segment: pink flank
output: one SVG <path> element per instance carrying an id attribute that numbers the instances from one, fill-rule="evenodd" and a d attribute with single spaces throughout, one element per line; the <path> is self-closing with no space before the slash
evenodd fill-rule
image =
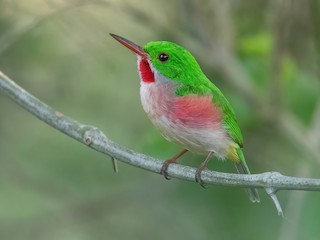
<path id="1" fill-rule="evenodd" d="M 142 81 L 146 82 L 147 83 L 151 83 L 155 81 L 153 72 L 151 70 L 148 61 L 144 59 L 141 59 L 139 63 L 139 70 Z"/>
<path id="2" fill-rule="evenodd" d="M 220 125 L 221 117 L 221 113 L 219 108 L 213 104 L 211 96 L 206 96 L 188 95 L 190 96 L 179 97 L 174 100 L 171 106 L 170 112 L 170 116 L 173 122 L 179 122 L 189 127 L 194 128 L 208 128 L 212 127 L 215 128 Z"/>

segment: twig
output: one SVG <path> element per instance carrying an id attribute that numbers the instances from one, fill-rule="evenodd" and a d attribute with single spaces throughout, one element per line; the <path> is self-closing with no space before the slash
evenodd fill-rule
<path id="1" fill-rule="evenodd" d="M 33 96 L 7 77 L 0 70 L 0 90 L 6 94 L 14 101 L 41 120 L 60 131 L 95 150 L 108 155 L 123 162 L 152 172 L 159 173 L 163 162 L 154 158 L 145 155 L 126 148 L 108 139 L 104 133 L 95 127 L 80 123 L 66 116 L 50 107 Z M 275 192 L 279 190 L 297 190 L 320 191 L 320 179 L 304 178 L 285 176 L 277 172 L 267 172 L 259 174 L 243 175 L 239 174 L 225 173 L 206 170 L 202 174 L 202 179 L 206 184 L 210 184 L 227 186 L 272 188 Z M 196 169 L 186 166 L 176 164 L 172 164 L 168 169 L 168 175 L 175 178 L 191 181 L 195 181 L 195 173 Z"/>
<path id="2" fill-rule="evenodd" d="M 112 166 L 115 173 L 118 173 L 118 169 L 117 160 L 113 157 L 111 155 Z"/>

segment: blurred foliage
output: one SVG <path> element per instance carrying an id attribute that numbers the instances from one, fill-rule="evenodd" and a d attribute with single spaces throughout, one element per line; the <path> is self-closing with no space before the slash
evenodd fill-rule
<path id="1" fill-rule="evenodd" d="M 163 139 L 146 117 L 140 105 L 139 94 L 139 83 L 134 56 L 107 35 L 110 31 L 142 44 L 154 40 L 171 40 L 185 46 L 195 55 L 206 74 L 221 88 L 233 105 L 245 137 L 245 152 L 252 172 L 276 171 L 294 176 L 319 177 L 320 153 L 320 107 L 319 102 L 320 56 L 319 21 L 320 7 L 318 1 L 278 0 L 204 1 L 190 0 L 180 1 L 114 0 L 81 1 L 49 0 L 2 0 L 0 4 L 0 69 L 27 90 L 59 111 L 82 122 L 99 127 L 112 139 L 135 150 L 165 160 L 179 151 L 179 147 Z M 318 239 L 319 193 L 280 191 L 279 196 L 287 217 L 279 218 L 269 198 L 261 189 L 261 204 L 251 205 L 242 189 L 212 186 L 205 191 L 196 184 L 174 180 L 166 181 L 161 176 L 119 163 L 120 173 L 114 175 L 109 158 L 95 152 L 54 130 L 36 119 L 0 93 L 0 180 L 0 239 L 164 239 Z M 210 168 L 220 171 L 235 172 L 230 162 L 211 161 Z M 196 167 L 204 157 L 190 154 L 182 159 L 183 163 Z"/>

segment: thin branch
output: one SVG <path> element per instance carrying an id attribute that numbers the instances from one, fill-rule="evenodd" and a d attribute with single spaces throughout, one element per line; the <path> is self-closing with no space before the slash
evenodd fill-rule
<path id="1" fill-rule="evenodd" d="M 95 127 L 80 123 L 62 114 L 39 100 L 12 81 L 0 71 L 0 90 L 10 97 L 14 101 L 41 120 L 60 131 L 95 150 L 108 155 L 123 162 L 152 172 L 159 173 L 163 162 L 159 160 L 134 151 L 126 148 L 112 141 L 100 130 Z M 238 174 L 224 173 L 205 170 L 202 174 L 202 180 L 207 184 L 229 186 L 248 187 L 248 186 L 274 189 L 275 191 L 284 189 L 291 190 L 297 190 L 320 191 L 320 179 L 303 178 L 284 176 L 277 172 L 267 172 L 259 174 L 244 175 Z M 195 173 L 196 169 L 186 166 L 176 164 L 172 164 L 168 169 L 168 175 L 175 178 L 191 181 L 195 181 Z"/>

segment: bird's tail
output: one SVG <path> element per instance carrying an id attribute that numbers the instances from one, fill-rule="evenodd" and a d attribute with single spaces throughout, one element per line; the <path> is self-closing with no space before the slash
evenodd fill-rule
<path id="1" fill-rule="evenodd" d="M 243 174 L 250 174 L 250 172 L 245 160 L 245 158 L 241 148 L 237 148 L 237 154 L 239 158 L 240 161 L 234 164 L 236 168 L 238 173 Z M 260 200 L 258 192 L 256 188 L 246 188 L 247 194 L 248 192 L 249 199 L 253 202 L 260 202 Z"/>

